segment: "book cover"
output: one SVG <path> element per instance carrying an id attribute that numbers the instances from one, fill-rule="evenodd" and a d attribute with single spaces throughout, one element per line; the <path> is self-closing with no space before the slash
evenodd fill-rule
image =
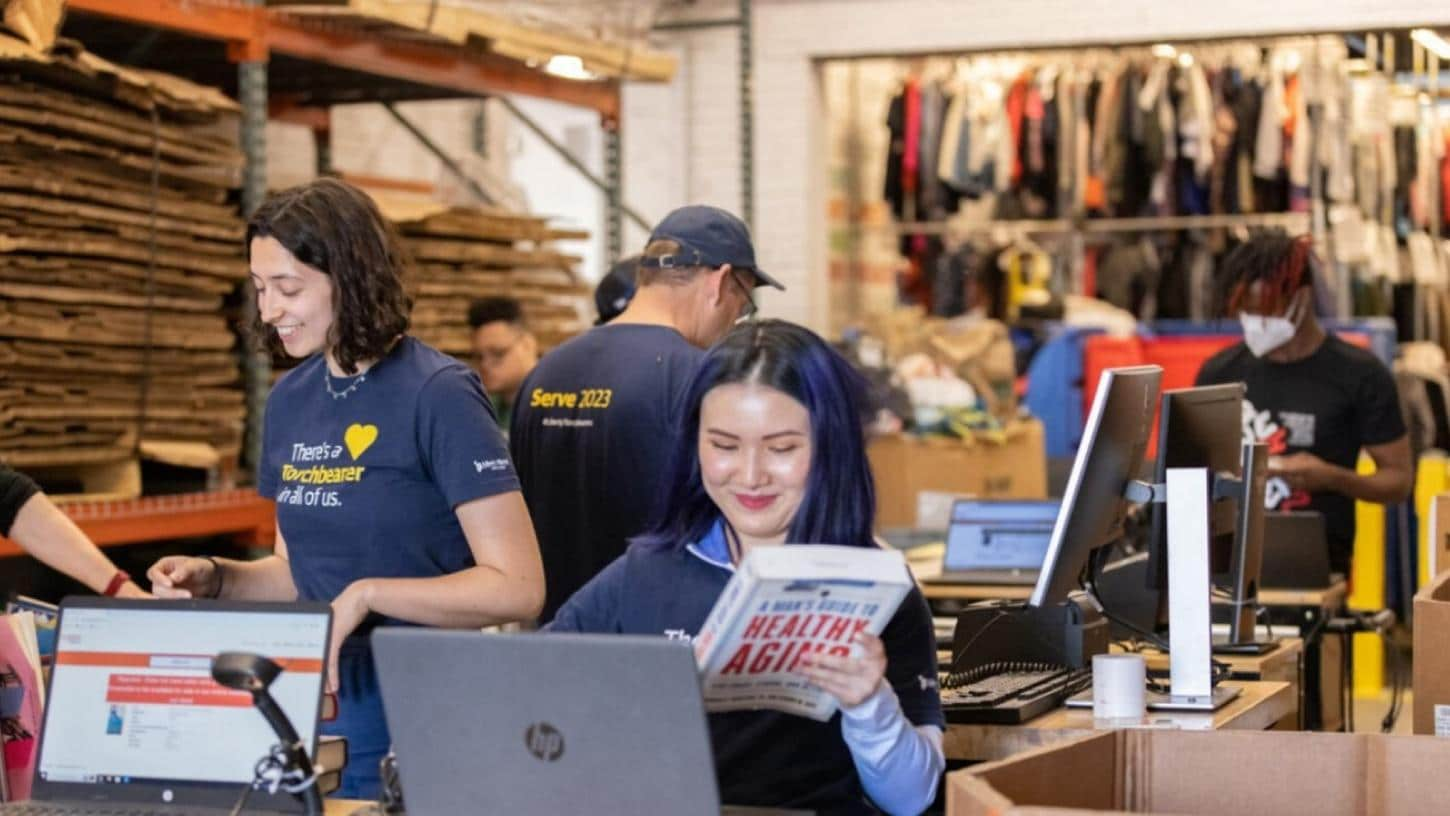
<path id="1" fill-rule="evenodd" d="M 894 550 L 824 545 L 791 545 L 753 549 L 745 558 L 708 616 L 694 644 L 707 711 L 772 709 L 824 722 L 832 717 L 839 703 L 832 695 L 809 683 L 799 671 L 800 659 L 808 653 L 851 654 L 854 635 L 862 631 L 879 636 L 913 583 L 902 555 Z"/>
<path id="2" fill-rule="evenodd" d="M 43 687 L 35 642 L 33 618 L 28 614 L 0 616 L 0 741 L 3 752 L 7 794 L 14 801 L 29 799 L 39 732 L 42 720 L 42 701 Z"/>
<path id="3" fill-rule="evenodd" d="M 33 613 L 38 647 L 43 663 L 47 663 L 54 657 L 56 632 L 59 618 L 59 608 L 55 605 L 22 595 L 18 595 L 8 600 L 5 606 L 5 614 L 23 612 Z"/>

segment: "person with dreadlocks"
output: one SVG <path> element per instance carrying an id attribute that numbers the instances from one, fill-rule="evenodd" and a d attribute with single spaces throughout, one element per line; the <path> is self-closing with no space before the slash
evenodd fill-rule
<path id="1" fill-rule="evenodd" d="M 1307 236 L 1291 237 L 1282 234 L 1256 236 L 1228 254 L 1219 272 L 1219 297 L 1226 315 L 1240 319 L 1245 340 L 1219 353 L 1202 365 L 1196 384 L 1245 383 L 1244 432 L 1246 441 L 1266 442 L 1270 454 L 1266 509 L 1270 511 L 1319 511 L 1325 518 L 1332 570 L 1348 575 L 1355 530 L 1355 500 L 1392 505 L 1408 497 L 1412 485 L 1411 450 L 1391 371 L 1372 354 L 1324 331 L 1315 314 L 1314 277 L 1319 264 Z M 1355 468 L 1361 450 L 1367 452 L 1375 464 L 1374 474 L 1360 475 Z"/>

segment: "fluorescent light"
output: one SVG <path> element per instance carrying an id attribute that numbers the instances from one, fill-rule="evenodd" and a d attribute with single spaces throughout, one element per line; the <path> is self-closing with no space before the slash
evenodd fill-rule
<path id="1" fill-rule="evenodd" d="M 1178 62 L 1181 67 L 1188 68 L 1193 65 L 1194 59 L 1190 53 L 1186 52 L 1183 52 L 1178 55 Z"/>
<path id="2" fill-rule="evenodd" d="M 1411 39 L 1438 55 L 1441 59 L 1450 60 L 1450 43 L 1434 31 L 1424 28 L 1411 30 Z"/>
<path id="3" fill-rule="evenodd" d="M 554 55 L 549 60 L 544 69 L 547 73 L 563 78 L 579 80 L 591 80 L 596 78 L 594 74 L 586 69 L 581 59 L 573 55 Z"/>
<path id="4" fill-rule="evenodd" d="M 1177 54 L 1176 48 L 1173 45 L 1165 43 L 1151 45 L 1151 53 L 1155 58 L 1170 59 L 1174 58 Z"/>

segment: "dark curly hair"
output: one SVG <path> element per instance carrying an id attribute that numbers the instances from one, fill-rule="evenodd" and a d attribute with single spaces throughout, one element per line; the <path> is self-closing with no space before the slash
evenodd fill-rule
<path id="1" fill-rule="evenodd" d="M 487 324 L 495 322 L 504 322 L 523 327 L 525 323 L 523 309 L 518 299 L 506 296 L 492 296 L 476 299 L 469 304 L 468 321 L 471 328 L 476 330 Z"/>
<path id="2" fill-rule="evenodd" d="M 1310 235 L 1290 236 L 1281 232 L 1271 232 L 1253 236 L 1227 254 L 1217 273 L 1216 297 L 1218 310 L 1225 317 L 1232 317 L 1240 311 L 1273 315 L 1280 314 L 1300 288 L 1314 285 L 1315 271 L 1319 264 Z M 1261 284 L 1257 297 L 1251 297 L 1250 290 L 1254 283 Z"/>
<path id="3" fill-rule="evenodd" d="M 244 241 L 249 263 L 253 238 L 273 237 L 298 260 L 332 278 L 334 318 L 329 334 L 329 349 L 344 373 L 355 373 L 360 362 L 384 357 L 394 340 L 409 329 L 412 300 L 405 290 L 403 278 L 410 260 L 395 229 L 364 191 L 335 178 L 323 178 L 270 195 L 250 218 Z M 277 334 L 256 315 L 252 327 L 255 342 L 274 351 L 278 348 Z"/>

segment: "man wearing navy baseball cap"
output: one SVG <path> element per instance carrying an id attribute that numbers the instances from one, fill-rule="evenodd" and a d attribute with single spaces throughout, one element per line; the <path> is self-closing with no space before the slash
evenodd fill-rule
<path id="1" fill-rule="evenodd" d="M 734 323 L 756 313 L 752 290 L 760 286 L 784 287 L 758 267 L 748 228 L 736 217 L 718 208 L 698 205 L 676 209 L 657 224 L 635 268 L 636 291 L 621 314 L 549 352 L 521 386 L 510 430 L 511 452 L 536 529 L 545 566 L 547 594 L 540 623 L 547 623 L 565 600 L 625 550 L 628 540 L 648 525 L 674 426 L 676 405 L 704 350 L 724 335 Z"/>

